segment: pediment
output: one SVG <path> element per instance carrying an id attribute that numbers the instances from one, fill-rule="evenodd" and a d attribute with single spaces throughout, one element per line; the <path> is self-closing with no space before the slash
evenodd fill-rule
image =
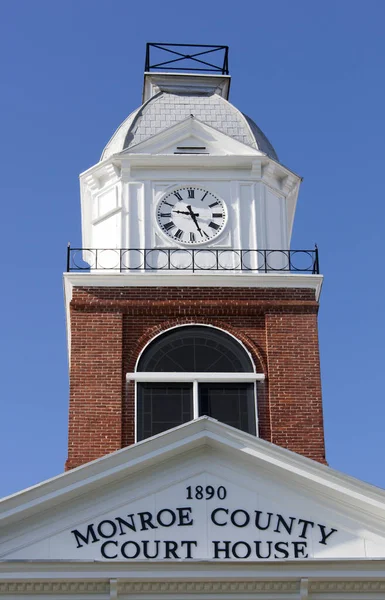
<path id="1" fill-rule="evenodd" d="M 156 559 L 259 561 L 380 557 L 385 553 L 385 494 L 377 489 L 337 473 L 331 469 L 207 418 L 201 419 L 127 448 L 6 499 L 1 503 L 2 529 L 0 559 L 79 560 L 114 561 Z"/>
<path id="2" fill-rule="evenodd" d="M 133 154 L 165 154 L 169 155 L 190 154 L 206 154 L 218 156 L 233 155 L 264 156 L 263 153 L 234 139 L 210 126 L 200 121 L 194 117 L 190 117 L 168 128 L 140 143 L 125 150 L 119 155 L 121 157 Z"/>

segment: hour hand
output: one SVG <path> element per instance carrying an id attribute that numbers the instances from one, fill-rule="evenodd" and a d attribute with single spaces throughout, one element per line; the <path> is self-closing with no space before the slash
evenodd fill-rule
<path id="1" fill-rule="evenodd" d="M 199 217 L 199 213 L 191 213 L 190 211 L 186 211 L 174 210 L 172 212 L 176 213 L 190 216 L 194 215 L 195 217 Z"/>
<path id="2" fill-rule="evenodd" d="M 191 205 L 188 205 L 187 208 L 191 217 L 194 222 L 199 233 L 203 236 L 202 231 L 196 219 L 196 216 L 200 216 L 195 214 L 192 210 L 192 209 Z"/>

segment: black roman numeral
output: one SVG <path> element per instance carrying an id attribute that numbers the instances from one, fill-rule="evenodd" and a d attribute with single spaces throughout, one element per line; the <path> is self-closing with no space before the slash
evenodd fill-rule
<path id="1" fill-rule="evenodd" d="M 190 232 L 190 242 L 195 242 L 195 234 L 192 232 Z"/>
<path id="2" fill-rule="evenodd" d="M 174 227 L 175 227 L 175 225 L 171 220 L 170 222 L 164 225 L 164 229 L 166 229 L 168 231 Z"/>
<path id="3" fill-rule="evenodd" d="M 212 218 L 222 218 L 223 216 L 223 214 L 221 213 L 212 213 Z"/>
<path id="4" fill-rule="evenodd" d="M 171 212 L 167 213 L 160 213 L 160 217 L 171 217 Z M 214 218 L 214 215 L 213 216 Z"/>
<path id="5" fill-rule="evenodd" d="M 176 239 L 180 239 L 182 236 L 184 232 L 180 229 L 178 229 L 176 233 L 175 232 L 174 236 Z"/>
<path id="6" fill-rule="evenodd" d="M 215 202 L 211 204 L 209 204 L 210 209 L 211 208 L 220 204 L 218 201 Z"/>
<path id="7" fill-rule="evenodd" d="M 220 226 L 215 223 L 211 221 L 208 225 L 210 227 L 214 229 L 214 230 L 218 230 Z"/>
<path id="8" fill-rule="evenodd" d="M 201 201 L 203 201 L 206 196 L 207 196 L 208 192 L 205 192 L 204 196 L 201 198 Z"/>
<path id="9" fill-rule="evenodd" d="M 163 204 L 165 204 L 171 207 L 174 207 L 174 204 L 172 204 L 166 201 L 164 201 Z"/>
<path id="10" fill-rule="evenodd" d="M 180 193 L 178 192 L 174 192 L 174 194 L 179 201 L 182 201 L 183 199 Z"/>
<path id="11" fill-rule="evenodd" d="M 188 196 L 189 200 L 190 198 L 194 198 L 195 190 L 193 189 L 188 189 Z"/>

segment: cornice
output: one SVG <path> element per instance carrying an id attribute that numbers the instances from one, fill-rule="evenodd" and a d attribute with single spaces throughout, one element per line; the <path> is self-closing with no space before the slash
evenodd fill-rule
<path id="1" fill-rule="evenodd" d="M 258 151 L 251 149 L 249 153 L 241 154 L 230 154 L 224 155 L 220 154 L 200 155 L 188 154 L 184 155 L 144 153 L 123 152 L 96 164 L 80 174 L 80 180 L 86 182 L 92 190 L 98 190 L 101 186 L 100 177 L 105 176 L 112 178 L 120 178 L 122 174 L 121 169 L 134 168 L 172 168 L 179 169 L 184 167 L 190 169 L 200 169 L 204 167 L 206 171 L 212 169 L 238 169 L 249 170 L 251 176 L 263 181 L 279 193 L 283 193 L 286 195 L 300 183 L 301 177 L 280 163 L 263 154 L 258 155 Z M 162 136 L 167 140 L 170 135 L 167 129 L 168 136 L 163 132 Z M 236 143 L 242 145 L 241 141 Z"/>
<path id="2" fill-rule="evenodd" d="M 210 272 L 205 274 L 197 273 L 191 273 L 185 274 L 180 272 L 168 273 L 153 273 L 149 272 L 143 273 L 105 272 L 77 273 L 71 272 L 63 274 L 67 294 L 71 295 L 67 298 L 67 302 L 72 298 L 72 288 L 77 286 L 84 287 L 204 287 L 245 288 L 310 289 L 314 289 L 317 302 L 320 295 L 323 279 L 323 275 L 298 274 L 286 273 L 282 274 L 272 273 L 241 273 L 223 274 Z"/>
<path id="3" fill-rule="evenodd" d="M 385 585 L 385 559 L 377 558 L 373 559 L 363 558 L 351 559 L 336 558 L 332 559 L 319 559 L 259 561 L 255 562 L 247 561 L 212 560 L 201 561 L 139 560 L 112 561 L 88 560 L 0 560 L 0 583 L 52 583 L 57 582 L 104 583 L 116 579 L 120 585 L 139 585 L 139 589 L 145 592 L 149 585 L 168 586 L 176 584 L 187 585 L 194 589 L 193 585 L 214 584 L 225 586 L 234 584 L 246 590 L 246 585 L 264 582 L 289 582 L 308 580 L 308 589 L 333 590 L 342 582 L 346 588 L 354 589 L 355 584 L 362 586 L 369 583 Z"/>
<path id="4" fill-rule="evenodd" d="M 282 311 L 301 313 L 315 313 L 319 310 L 317 301 L 293 300 L 262 301 L 258 300 L 236 300 L 201 300 L 197 301 L 175 300 L 163 300 L 159 301 L 153 300 L 107 300 L 99 299 L 92 301 L 71 300 L 71 308 L 88 312 L 97 312 L 101 310 L 105 312 L 121 312 L 126 314 L 145 315 L 153 314 L 174 315 L 194 315 L 198 314 L 207 315 L 259 315 L 267 312 Z"/>

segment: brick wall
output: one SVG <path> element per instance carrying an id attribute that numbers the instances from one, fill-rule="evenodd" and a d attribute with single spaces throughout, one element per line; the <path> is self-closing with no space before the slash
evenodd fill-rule
<path id="1" fill-rule="evenodd" d="M 317 324 L 318 304 L 312 289 L 195 288 L 170 287 L 118 288 L 74 287 L 70 309 L 71 321 L 71 361 L 69 429 L 69 450 L 66 468 L 69 469 L 134 443 L 134 384 L 125 382 L 125 373 L 134 371 L 138 355 L 146 344 L 157 334 L 179 324 L 195 323 L 215 325 L 234 335 L 241 340 L 251 353 L 258 372 L 265 372 L 266 382 L 258 384 L 258 416 L 260 437 L 321 462 L 325 462 Z"/>

